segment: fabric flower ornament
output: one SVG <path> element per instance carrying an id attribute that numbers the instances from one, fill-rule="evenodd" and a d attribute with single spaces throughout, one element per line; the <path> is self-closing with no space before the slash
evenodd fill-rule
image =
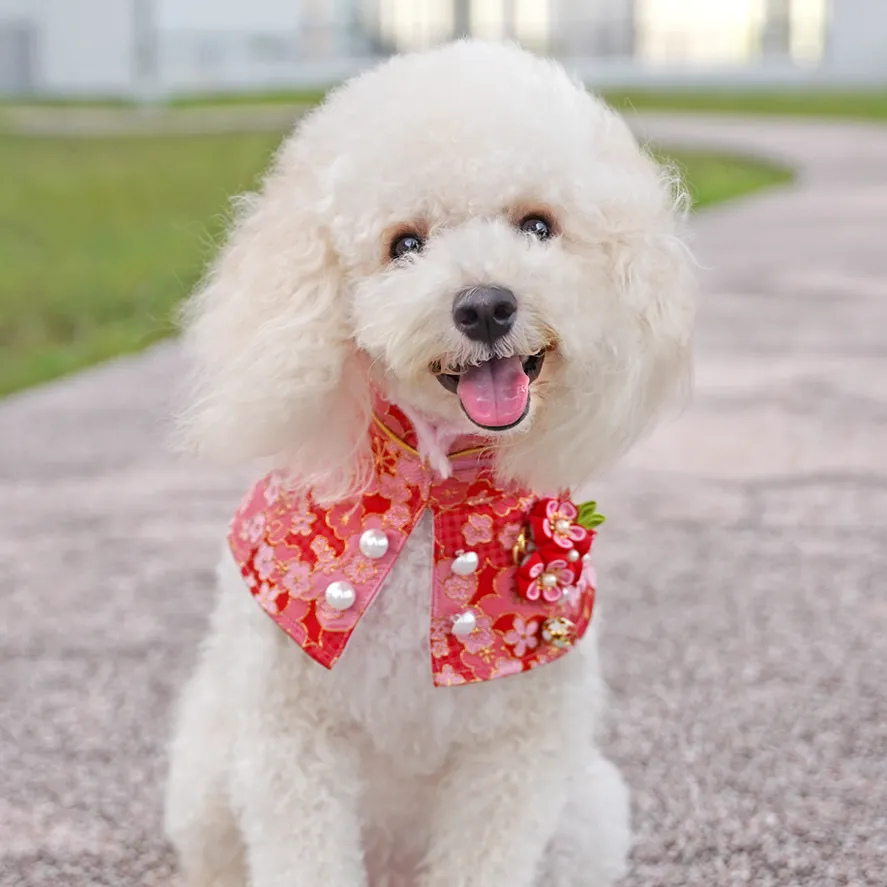
<path id="1" fill-rule="evenodd" d="M 562 558 L 546 561 L 539 550 L 532 553 L 526 558 L 517 571 L 516 580 L 518 591 L 526 600 L 535 601 L 542 597 L 546 602 L 555 603 L 562 599 L 567 589 L 574 585 L 577 577 L 571 564 Z"/>
<path id="2" fill-rule="evenodd" d="M 578 523 L 579 511 L 572 502 L 564 498 L 545 498 L 539 500 L 530 512 L 529 518 L 535 546 L 548 559 L 556 557 L 566 557 L 570 564 L 576 564 L 576 580 L 581 572 L 580 564 L 582 556 L 590 551 L 593 533 Z"/>

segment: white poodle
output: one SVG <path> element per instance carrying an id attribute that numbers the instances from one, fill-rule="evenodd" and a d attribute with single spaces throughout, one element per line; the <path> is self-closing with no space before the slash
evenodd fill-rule
<path id="1" fill-rule="evenodd" d="M 197 672 L 184 692 L 172 754 L 166 825 L 188 884 L 266 887 L 604 887 L 624 873 L 629 842 L 628 794 L 615 768 L 595 749 L 602 691 L 594 634 L 594 578 L 589 559 L 593 508 L 576 512 L 569 495 L 624 452 L 688 386 L 694 295 L 691 260 L 678 235 L 680 200 L 673 177 L 642 152 L 622 120 L 557 66 L 510 46 L 464 40 L 429 52 L 394 58 L 336 91 L 287 138 L 258 194 L 243 199 L 230 239 L 187 311 L 189 342 L 200 371 L 184 431 L 196 449 L 232 462 L 268 459 L 273 471 L 247 495 L 232 524 L 219 572 L 220 594 Z"/>

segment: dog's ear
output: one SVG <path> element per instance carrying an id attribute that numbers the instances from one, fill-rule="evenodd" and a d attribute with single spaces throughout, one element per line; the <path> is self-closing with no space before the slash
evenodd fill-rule
<path id="1" fill-rule="evenodd" d="M 202 283 L 183 309 L 187 349 L 195 365 L 190 405 L 181 418 L 182 441 L 187 448 L 228 464 L 268 457 L 291 471 L 298 484 L 329 490 L 331 496 L 354 484 L 369 421 L 370 395 L 365 375 L 360 371 L 351 333 L 343 270 L 324 223 L 328 207 L 314 158 L 297 133 L 280 151 L 258 194 L 241 197 L 227 242 Z"/>

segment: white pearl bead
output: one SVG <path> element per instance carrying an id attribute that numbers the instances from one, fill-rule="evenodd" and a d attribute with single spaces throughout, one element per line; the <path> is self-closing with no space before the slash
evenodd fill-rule
<path id="1" fill-rule="evenodd" d="M 591 563 L 591 554 L 585 554 L 582 559 L 583 563 L 587 565 Z"/>
<path id="2" fill-rule="evenodd" d="M 555 523 L 555 528 L 556 532 L 560 534 L 564 534 L 568 533 L 572 525 L 570 521 L 566 519 L 558 519 Z"/>
<path id="3" fill-rule="evenodd" d="M 359 542 L 359 547 L 362 554 L 371 559 L 378 559 L 383 557 L 387 553 L 389 546 L 389 542 L 386 535 L 382 530 L 376 529 L 367 529 L 361 536 Z"/>
<path id="4" fill-rule="evenodd" d="M 576 562 L 579 558 L 579 552 L 575 549 L 571 549 L 567 555 L 568 561 L 572 562 Z"/>
<path id="5" fill-rule="evenodd" d="M 453 573 L 462 576 L 466 576 L 472 574 L 478 569 L 479 563 L 479 558 L 476 552 L 470 551 L 458 555 L 454 560 L 451 568 Z"/>
<path id="6" fill-rule="evenodd" d="M 328 605 L 337 610 L 346 610 L 353 606 L 356 600 L 356 593 L 354 587 L 347 582 L 339 580 L 331 583 L 327 586 L 325 593 L 325 599 Z"/>
<path id="7" fill-rule="evenodd" d="M 469 611 L 460 614 L 453 619 L 453 626 L 452 630 L 454 635 L 461 637 L 471 634 L 475 630 L 477 622 L 475 614 Z"/>
<path id="8" fill-rule="evenodd" d="M 541 580 L 543 587 L 551 588 L 557 585 L 558 581 L 557 577 L 553 574 L 549 573 L 543 573 Z"/>

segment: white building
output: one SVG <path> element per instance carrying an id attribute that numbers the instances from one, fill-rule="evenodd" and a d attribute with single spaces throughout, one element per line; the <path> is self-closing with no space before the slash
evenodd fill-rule
<path id="1" fill-rule="evenodd" d="M 514 38 L 533 49 L 569 59 L 584 75 L 597 82 L 651 85 L 727 80 L 736 85 L 751 82 L 887 83 L 887 0 L 505 0 L 0 0 L 0 92 L 54 95 L 137 95 L 281 88 L 334 82 L 385 52 L 428 45 L 464 33 L 495 38 Z"/>
<path id="2" fill-rule="evenodd" d="M 331 0 L 151 0 L 0 0 L 0 91 L 34 91 L 38 93 L 132 95 L 146 90 L 221 89 L 231 87 L 292 82 L 300 61 L 312 55 L 312 47 L 305 45 L 321 20 L 327 35 L 346 31 L 336 15 L 345 5 Z M 329 56 L 346 54 L 349 47 L 319 45 L 318 49 Z"/>

